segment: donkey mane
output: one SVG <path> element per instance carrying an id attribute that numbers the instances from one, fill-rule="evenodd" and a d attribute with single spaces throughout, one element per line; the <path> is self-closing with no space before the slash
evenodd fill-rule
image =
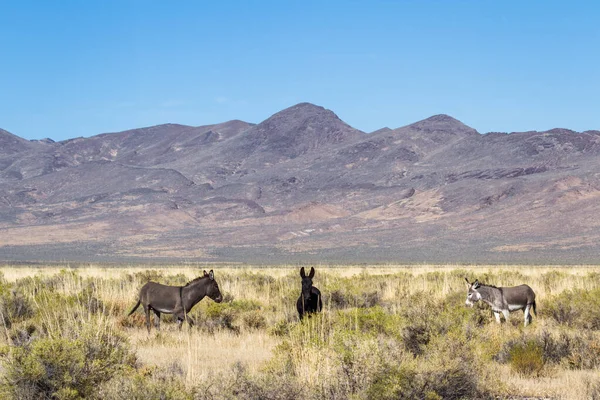
<path id="1" fill-rule="evenodd" d="M 186 287 L 192 284 L 205 278 L 208 278 L 208 276 L 200 276 L 188 282 L 183 286 Z"/>
<path id="2" fill-rule="evenodd" d="M 493 288 L 500 289 L 499 287 L 495 286 L 490 284 L 480 283 L 480 286 L 484 286 Z"/>

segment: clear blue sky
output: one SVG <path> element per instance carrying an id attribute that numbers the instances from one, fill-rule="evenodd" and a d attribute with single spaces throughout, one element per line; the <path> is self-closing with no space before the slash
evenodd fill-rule
<path id="1" fill-rule="evenodd" d="M 329 108 L 354 127 L 368 132 L 384 126 L 395 128 L 442 112 L 453 116 L 482 132 L 536 130 L 565 127 L 577 130 L 600 129 L 600 5 L 596 2 L 536 1 L 132 1 L 0 1 L 0 127 L 29 139 L 48 137 L 58 140 L 169 122 L 196 125 L 216 123 L 232 119 L 260 122 L 275 112 L 305 100 Z"/>

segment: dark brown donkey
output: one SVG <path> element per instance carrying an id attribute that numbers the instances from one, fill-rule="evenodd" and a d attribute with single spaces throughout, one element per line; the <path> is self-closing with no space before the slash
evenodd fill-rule
<path id="1" fill-rule="evenodd" d="M 300 275 L 302 279 L 302 291 L 300 296 L 297 301 L 297 312 L 298 310 L 300 321 L 303 317 L 303 315 L 322 311 L 322 303 L 320 290 L 313 286 L 312 278 L 314 277 L 315 273 L 314 267 L 312 267 L 308 276 L 306 276 L 304 267 L 302 267 L 300 271 Z"/>
<path id="2" fill-rule="evenodd" d="M 146 316 L 146 326 L 150 334 L 150 313 L 151 309 L 155 313 L 156 317 L 155 325 L 158 330 L 160 329 L 160 317 L 161 313 L 174 314 L 178 321 L 178 325 L 180 330 L 183 321 L 187 320 L 190 326 L 193 326 L 194 321 L 187 315 L 194 306 L 206 296 L 218 303 L 222 302 L 222 297 L 212 269 L 208 274 L 205 270 L 204 275 L 189 282 L 184 286 L 170 286 L 164 285 L 154 282 L 148 282 L 141 288 L 138 302 L 129 313 L 128 316 L 132 315 L 142 303 Z"/>

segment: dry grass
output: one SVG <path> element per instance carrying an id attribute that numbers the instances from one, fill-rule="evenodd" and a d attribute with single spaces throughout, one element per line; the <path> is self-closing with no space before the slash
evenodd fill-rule
<path id="1" fill-rule="evenodd" d="M 402 300 L 427 295 L 432 301 L 441 302 L 465 290 L 463 276 L 500 286 L 510 286 L 527 282 L 537 294 L 538 313 L 543 310 L 545 302 L 570 289 L 594 290 L 600 288 L 600 279 L 590 279 L 591 274 L 600 274 L 600 267 L 587 266 L 569 267 L 541 266 L 491 266 L 427 265 L 409 266 L 387 265 L 332 267 L 316 265 L 315 283 L 325 294 L 325 311 L 321 316 L 310 321 L 307 328 L 297 327 L 294 298 L 300 293 L 298 266 L 262 267 L 227 265 L 179 265 L 155 267 L 126 266 L 112 267 L 91 264 L 74 268 L 50 266 L 29 267 L 8 265 L 0 268 L 5 281 L 13 283 L 28 277 L 64 277 L 55 281 L 56 291 L 64 295 L 78 296 L 91 286 L 95 295 L 104 305 L 107 325 L 127 336 L 140 362 L 170 371 L 190 387 L 211 377 L 230 374 L 235 364 L 245 365 L 249 375 L 265 373 L 284 362 L 283 352 L 275 350 L 288 343 L 299 345 L 288 350 L 295 376 L 299 383 L 316 387 L 329 387 L 340 381 L 339 324 L 347 318 L 352 333 L 360 331 L 360 311 L 350 305 L 339 312 L 340 307 L 332 302 L 329 292 L 367 277 L 373 278 L 369 289 L 376 288 L 378 301 L 391 316 L 409 313 L 411 305 L 404 304 Z M 134 326 L 129 325 L 125 316 L 136 300 L 137 292 L 143 281 L 142 274 L 151 272 L 188 281 L 199 275 L 203 269 L 214 269 L 222 292 L 237 301 L 246 301 L 258 304 L 267 326 L 257 329 L 248 327 L 238 321 L 238 330 L 225 329 L 185 328 L 180 332 L 173 321 L 163 321 L 160 332 L 147 333 L 139 310 L 131 319 Z M 516 373 L 507 365 L 492 360 L 489 354 L 500 351 L 507 340 L 524 335 L 541 335 L 545 332 L 575 332 L 571 328 L 562 326 L 541 312 L 529 328 L 522 329 L 522 313 L 515 314 L 510 323 L 499 326 L 485 322 L 481 327 L 464 326 L 455 332 L 466 329 L 473 338 L 473 352 L 481 386 L 500 396 L 529 396 L 574 399 L 587 398 L 599 370 L 567 369 L 563 364 L 548 365 L 541 376 L 523 376 Z M 398 358 L 407 364 L 426 369 L 445 364 L 446 350 L 439 350 L 432 338 L 431 355 L 416 358 L 400 349 Z M 361 343 L 352 349 L 353 355 L 372 362 L 371 353 L 381 351 L 381 336 L 358 336 Z M 42 318 L 49 325 L 67 323 L 50 310 Z M 203 300 L 194 311 L 199 316 L 206 315 L 211 300 Z M 273 329 L 278 323 L 292 331 L 273 335 Z M 364 384 L 371 384 L 368 370 L 354 372 L 355 376 L 365 373 Z M 463 296 L 457 297 L 456 312 L 462 313 Z M 407 318 L 400 326 L 416 322 Z M 33 290 L 25 295 L 37 298 Z M 589 333 L 598 339 L 598 331 Z"/>
<path id="2" fill-rule="evenodd" d="M 133 344 L 137 355 L 142 363 L 156 365 L 163 368 L 180 368 L 189 384 L 217 376 L 227 371 L 236 363 L 248 365 L 250 372 L 256 372 L 264 362 L 271 357 L 273 348 L 279 341 L 264 332 L 258 331 L 251 331 L 241 335 L 226 331 L 220 331 L 210 335 L 200 335 L 186 330 L 180 332 L 172 325 L 164 325 L 161 333 L 148 334 L 145 329 L 129 329 L 125 331 Z"/>

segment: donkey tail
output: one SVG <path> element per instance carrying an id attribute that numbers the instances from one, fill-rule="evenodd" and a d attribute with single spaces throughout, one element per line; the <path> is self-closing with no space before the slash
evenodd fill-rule
<path id="1" fill-rule="evenodd" d="M 131 316 L 137 309 L 140 305 L 141 304 L 141 300 L 138 300 L 138 301 L 131 311 L 128 314 L 128 316 Z"/>
<path id="2" fill-rule="evenodd" d="M 536 304 L 535 299 L 532 304 L 534 313 L 537 317 Z"/>

